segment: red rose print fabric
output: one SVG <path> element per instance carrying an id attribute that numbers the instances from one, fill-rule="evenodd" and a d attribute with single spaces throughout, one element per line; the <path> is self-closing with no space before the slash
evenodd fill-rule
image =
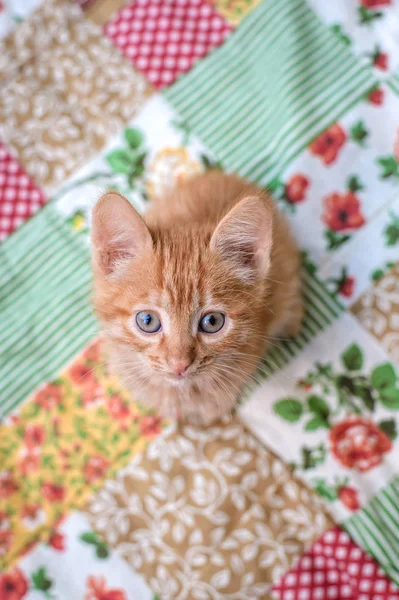
<path id="1" fill-rule="evenodd" d="M 384 81 L 392 72 L 397 72 L 399 65 L 399 55 L 395 22 L 397 7 L 397 0 L 354 0 L 350 2 L 341 2 L 337 1 L 327 2 L 323 0 L 309 0 L 310 4 L 326 24 L 330 25 L 337 38 L 337 42 L 347 44 L 365 65 L 372 67 L 377 78 Z"/>
<path id="2" fill-rule="evenodd" d="M 231 31 L 231 27 L 217 11 L 211 3 L 204 0 L 181 0 L 174 2 L 165 2 L 161 0 L 137 0 L 120 11 L 105 27 L 105 33 L 109 38 L 135 66 L 139 70 L 144 74 L 153 86 L 160 89 L 174 82 L 178 76 L 190 69 L 197 60 L 205 56 L 214 48 L 220 45 Z"/>
<path id="3" fill-rule="evenodd" d="M 0 600 L 62 600 L 156 600 L 156 597 L 143 579 L 123 560 L 116 555 L 99 535 L 92 530 L 86 517 L 81 512 L 75 512 L 65 519 L 60 519 L 47 543 L 32 544 L 26 551 L 16 566 L 0 572 Z M 31 518 L 37 520 L 40 507 L 31 507 Z M 2 534 L 7 524 L 0 521 L 0 553 Z"/>
<path id="4" fill-rule="evenodd" d="M 24 221 L 29 218 L 45 203 L 46 199 L 43 192 L 38 188 L 28 174 L 26 174 L 17 160 L 0 141 L 0 241 L 4 239 L 9 235 Z"/>
<path id="5" fill-rule="evenodd" d="M 338 526 L 324 534 L 298 562 L 291 570 L 287 572 L 273 589 L 274 597 L 280 600 L 399 600 L 399 589 L 385 575 L 377 563 L 351 540 L 347 533 Z"/>
<path id="6" fill-rule="evenodd" d="M 370 420 L 360 417 L 350 417 L 336 424 L 330 431 L 331 452 L 342 465 L 360 472 L 365 472 L 382 463 L 383 455 L 392 449 L 392 441 L 384 432 Z"/>
<path id="7" fill-rule="evenodd" d="M 399 368 L 351 315 L 343 314 L 335 323 L 319 335 L 282 369 L 273 373 L 241 408 L 240 413 L 247 425 L 267 444 L 286 461 L 290 463 L 295 472 L 327 501 L 336 520 L 343 523 L 358 511 L 362 512 L 377 491 L 385 487 L 388 478 L 396 472 L 399 447 L 398 431 L 399 385 Z M 352 292 L 353 282 L 351 276 L 343 274 L 341 285 L 343 293 Z"/>

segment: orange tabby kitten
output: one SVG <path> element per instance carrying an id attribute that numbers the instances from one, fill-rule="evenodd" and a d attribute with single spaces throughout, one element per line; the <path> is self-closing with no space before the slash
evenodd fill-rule
<path id="1" fill-rule="evenodd" d="M 210 422 L 232 408 L 243 385 L 252 376 L 270 338 L 297 335 L 302 319 L 298 251 L 287 224 L 265 192 L 235 176 L 211 170 L 182 184 L 165 197 L 155 201 L 143 220 L 126 199 L 115 193 L 108 193 L 99 200 L 93 211 L 92 241 L 96 309 L 101 321 L 114 367 L 134 396 L 168 416 L 190 417 Z"/>

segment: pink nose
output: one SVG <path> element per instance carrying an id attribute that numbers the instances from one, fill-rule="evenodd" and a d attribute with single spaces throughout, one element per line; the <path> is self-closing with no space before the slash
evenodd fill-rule
<path id="1" fill-rule="evenodd" d="M 188 359 L 177 359 L 171 358 L 168 360 L 168 364 L 173 373 L 180 377 L 183 376 L 189 367 L 191 363 Z"/>

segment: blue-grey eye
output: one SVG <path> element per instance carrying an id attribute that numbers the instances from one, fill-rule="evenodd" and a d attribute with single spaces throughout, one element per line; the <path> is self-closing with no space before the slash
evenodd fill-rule
<path id="1" fill-rule="evenodd" d="M 158 316 L 155 312 L 151 311 L 142 311 L 136 314 L 136 322 L 140 330 L 146 333 L 155 333 L 161 329 L 161 322 Z"/>
<path id="2" fill-rule="evenodd" d="M 199 327 L 202 332 L 210 334 L 215 333 L 221 330 L 224 325 L 225 321 L 225 314 L 218 312 L 211 312 L 203 316 L 199 324 Z"/>

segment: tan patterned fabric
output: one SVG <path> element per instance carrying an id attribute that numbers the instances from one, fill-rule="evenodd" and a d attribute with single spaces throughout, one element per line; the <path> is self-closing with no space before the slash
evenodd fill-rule
<path id="1" fill-rule="evenodd" d="M 93 498 L 87 509 L 93 527 L 136 569 L 144 575 L 153 591 L 163 599 L 228 599 L 241 600 L 267 598 L 271 582 L 277 581 L 311 542 L 331 526 L 332 522 L 325 512 L 321 500 L 293 477 L 288 467 L 262 446 L 244 427 L 240 421 L 235 420 L 203 429 L 186 426 L 154 441 L 111 481 L 106 482 L 104 489 Z"/>
<path id="2" fill-rule="evenodd" d="M 351 311 L 362 324 L 383 346 L 392 359 L 399 363 L 399 263 L 397 263 L 388 273 L 379 280 L 351 307 Z"/>
<path id="3" fill-rule="evenodd" d="M 86 16 L 99 25 L 103 25 L 108 22 L 108 20 L 126 4 L 130 1 L 128 0 L 96 0 L 92 3 L 89 3 L 88 8 L 84 7 L 85 12 Z"/>
<path id="4" fill-rule="evenodd" d="M 109 136 L 117 132 L 123 124 L 131 119 L 150 91 L 147 83 L 106 39 L 98 26 L 83 17 L 80 9 L 72 3 L 55 0 L 48 0 L 8 38 L 0 46 L 0 77 L 4 83 L 0 100 L 0 138 L 15 149 L 28 172 L 49 192 L 105 144 Z"/>

